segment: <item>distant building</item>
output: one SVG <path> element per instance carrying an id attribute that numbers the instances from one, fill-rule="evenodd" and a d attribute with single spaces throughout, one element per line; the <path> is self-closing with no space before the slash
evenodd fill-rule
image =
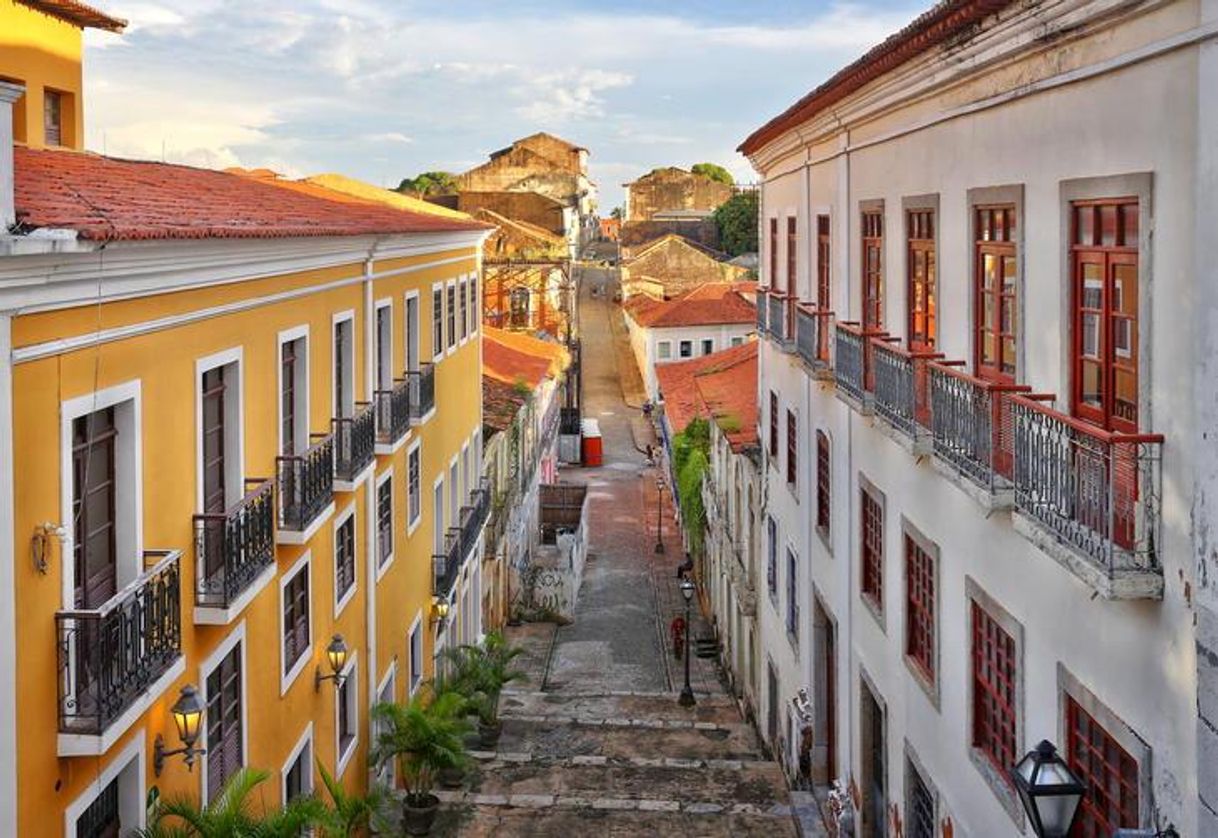
<path id="1" fill-rule="evenodd" d="M 755 330 L 756 317 L 751 284 L 715 283 L 697 289 L 678 299 L 665 301 L 643 296 L 628 299 L 623 306 L 631 347 L 650 398 L 658 399 L 656 368 L 669 363 L 709 355 L 722 349 L 741 345 L 750 340 Z"/>
<path id="2" fill-rule="evenodd" d="M 666 214 L 671 219 L 673 213 L 683 211 L 696 213 L 682 220 L 701 220 L 733 195 L 732 186 L 700 174 L 696 174 L 676 167 L 662 167 L 654 170 L 632 182 L 625 184 L 627 205 L 625 220 L 629 223 L 651 221 Z"/>
<path id="3" fill-rule="evenodd" d="M 600 237 L 605 240 L 612 241 L 616 241 L 620 238 L 621 224 L 621 220 L 615 217 L 599 218 Z"/>
<path id="4" fill-rule="evenodd" d="M 625 298 L 642 294 L 658 298 L 675 298 L 707 284 L 745 281 L 751 278 L 750 270 L 730 263 L 726 254 L 698 245 L 676 234 L 669 234 L 640 247 L 625 249 L 621 273 L 621 285 Z"/>

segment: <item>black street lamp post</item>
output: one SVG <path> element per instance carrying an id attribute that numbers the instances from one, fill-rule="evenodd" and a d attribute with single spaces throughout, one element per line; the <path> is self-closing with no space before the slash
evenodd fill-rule
<path id="1" fill-rule="evenodd" d="M 696 703 L 690 680 L 690 635 L 692 631 L 691 614 L 691 604 L 695 587 L 693 582 L 686 577 L 680 584 L 680 589 L 685 601 L 685 621 L 686 625 L 684 641 L 685 677 L 683 690 L 680 694 L 678 702 L 682 707 L 693 707 Z"/>
<path id="2" fill-rule="evenodd" d="M 657 491 L 657 512 L 656 535 L 656 542 L 654 550 L 655 554 L 665 554 L 665 547 L 662 537 L 662 495 L 665 488 L 665 485 L 662 477 L 657 477 L 656 481 Z"/>

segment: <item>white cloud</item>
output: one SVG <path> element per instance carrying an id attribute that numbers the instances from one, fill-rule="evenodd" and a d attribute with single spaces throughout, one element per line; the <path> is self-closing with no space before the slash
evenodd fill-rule
<path id="1" fill-rule="evenodd" d="M 368 142 L 379 143 L 393 143 L 408 144 L 413 142 L 412 138 L 401 133 L 392 131 L 390 132 L 372 133 L 361 135 L 361 139 Z"/>
<path id="2" fill-rule="evenodd" d="M 515 109 L 521 117 L 543 124 L 563 123 L 576 119 L 600 117 L 604 115 L 604 99 L 599 95 L 605 91 L 630 85 L 633 79 L 629 74 L 593 69 L 549 73 L 533 77 L 515 91 L 517 97 L 525 101 Z"/>

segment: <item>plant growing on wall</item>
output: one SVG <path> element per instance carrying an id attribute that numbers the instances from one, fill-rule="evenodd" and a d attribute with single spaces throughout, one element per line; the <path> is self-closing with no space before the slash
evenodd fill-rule
<path id="1" fill-rule="evenodd" d="M 729 185 L 734 185 L 734 179 L 728 170 L 717 164 L 706 162 L 694 164 L 691 168 L 691 173 L 704 176 L 716 181 Z"/>
<path id="2" fill-rule="evenodd" d="M 706 516 L 701 490 L 702 479 L 709 466 L 710 438 L 709 424 L 705 419 L 697 418 L 689 423 L 685 429 L 673 438 L 673 463 L 677 481 L 677 486 L 682 525 L 685 530 L 690 552 L 697 555 L 701 554 L 704 544 Z"/>

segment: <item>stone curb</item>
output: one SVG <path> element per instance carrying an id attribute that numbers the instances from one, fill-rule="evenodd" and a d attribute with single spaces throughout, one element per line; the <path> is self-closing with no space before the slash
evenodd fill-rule
<path id="1" fill-rule="evenodd" d="M 444 803 L 530 809 L 570 808 L 616 811 L 678 812 L 694 815 L 738 814 L 782 818 L 791 818 L 792 806 L 777 803 L 767 807 L 750 804 L 724 804 L 708 801 L 685 802 L 667 799 L 609 798 L 591 798 L 584 796 L 558 796 L 547 794 L 521 794 L 503 795 L 470 793 L 461 791 L 437 790 L 433 793 Z"/>
<path id="2" fill-rule="evenodd" d="M 487 769 L 509 763 L 520 764 L 537 762 L 556 767 L 563 765 L 593 767 L 609 766 L 616 767 L 694 769 L 700 768 L 736 771 L 742 771 L 746 766 L 772 766 L 774 762 L 764 759 L 747 760 L 737 759 L 706 759 L 665 757 L 661 758 L 633 757 L 609 757 L 601 755 L 575 755 L 571 757 L 554 759 L 525 752 L 504 752 L 470 751 L 468 755 L 479 762 L 488 763 Z"/>
<path id="3" fill-rule="evenodd" d="M 723 724 L 702 721 L 684 720 L 637 719 L 616 717 L 583 719 L 564 715 L 504 714 L 502 718 L 506 720 L 530 723 L 563 724 L 591 727 L 669 729 L 694 729 L 704 731 L 720 731 L 727 732 L 748 728 L 743 723 Z"/>

